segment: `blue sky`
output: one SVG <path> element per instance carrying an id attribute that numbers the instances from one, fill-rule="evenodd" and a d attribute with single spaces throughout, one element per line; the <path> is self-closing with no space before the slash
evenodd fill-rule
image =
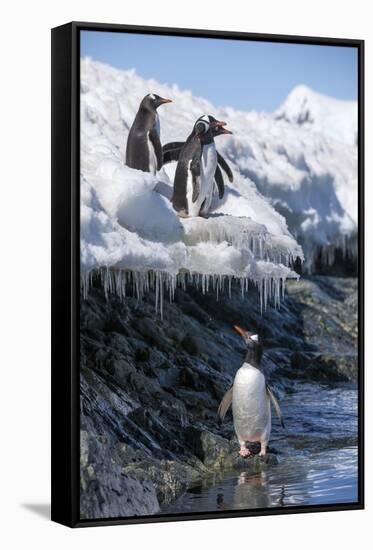
<path id="1" fill-rule="evenodd" d="M 195 95 L 204 97 L 219 107 L 229 105 L 238 109 L 249 110 L 274 111 L 296 84 L 304 84 L 322 93 L 341 99 L 357 99 L 357 49 L 348 47 L 320 46 L 213 39 L 88 31 L 81 31 L 81 54 L 122 69 L 135 68 L 138 74 L 146 78 L 153 78 L 163 83 L 176 84 L 182 89 L 189 89 Z"/>

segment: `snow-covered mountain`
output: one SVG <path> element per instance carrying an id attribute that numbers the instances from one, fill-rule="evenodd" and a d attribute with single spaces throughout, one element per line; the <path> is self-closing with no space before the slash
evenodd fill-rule
<path id="1" fill-rule="evenodd" d="M 304 85 L 299 85 L 293 89 L 284 102 L 275 113 L 275 117 L 280 120 L 285 120 L 311 131 L 323 134 L 328 138 L 348 144 L 356 144 L 357 140 L 357 101 L 350 101 L 340 100 L 320 94 Z"/>
<path id="2" fill-rule="evenodd" d="M 259 189 L 286 218 L 290 230 L 303 245 L 306 268 L 312 271 L 315 256 L 321 249 L 326 259 L 332 259 L 336 248 L 343 248 L 352 254 L 356 254 L 357 208 L 357 103 L 329 98 L 302 85 L 296 87 L 283 104 L 273 115 L 247 114 L 250 129 L 245 136 L 235 136 L 241 141 L 239 145 L 234 137 L 228 145 L 233 148 L 229 154 L 231 159 L 235 158 L 240 170 L 254 181 Z M 242 154 L 242 140 L 246 142 L 246 151 Z"/>
<path id="3" fill-rule="evenodd" d="M 99 269 L 104 277 L 107 291 L 124 292 L 127 283 L 131 280 L 139 294 L 152 284 L 162 293 L 166 285 L 171 296 L 177 283 L 183 284 L 190 278 L 204 290 L 211 284 L 218 291 L 225 279 L 240 278 L 243 290 L 249 280 L 257 283 L 264 305 L 271 294 L 278 302 L 285 278 L 296 276 L 290 267 L 296 257 L 302 258 L 302 250 L 294 236 L 306 243 L 309 259 L 315 246 L 331 246 L 343 235 L 349 235 L 356 230 L 356 146 L 330 140 L 325 136 L 280 119 L 277 115 L 240 112 L 230 108 L 217 108 L 205 99 L 195 97 L 188 91 L 142 78 L 133 71 L 122 71 L 86 58 L 81 61 L 81 260 L 84 290 L 88 287 L 93 273 Z M 124 151 L 129 130 L 142 97 L 151 91 L 174 101 L 159 109 L 162 142 L 186 139 L 200 114 L 212 114 L 227 122 L 234 135 L 217 137 L 217 147 L 229 161 L 234 175 L 233 183 L 226 182 L 226 193 L 222 202 L 215 196 L 212 215 L 208 219 L 196 218 L 183 220 L 177 217 L 170 203 L 175 163 L 167 165 L 155 176 L 128 168 L 124 164 Z"/>

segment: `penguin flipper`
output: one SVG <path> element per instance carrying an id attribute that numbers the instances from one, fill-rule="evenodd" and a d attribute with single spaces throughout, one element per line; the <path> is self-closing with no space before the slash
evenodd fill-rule
<path id="1" fill-rule="evenodd" d="M 167 164 L 173 161 L 174 161 L 178 162 L 181 149 L 172 149 L 174 150 L 164 151 L 163 152 L 163 165 Z"/>
<path id="2" fill-rule="evenodd" d="M 149 132 L 149 138 L 154 148 L 155 153 L 157 160 L 157 168 L 159 171 L 162 167 L 163 163 L 163 157 L 162 148 L 158 133 L 155 127 L 153 127 Z"/>
<path id="3" fill-rule="evenodd" d="M 267 394 L 275 409 L 277 415 L 280 421 L 282 427 L 285 429 L 285 425 L 283 419 L 281 411 L 280 406 L 277 399 L 268 384 L 266 384 L 266 388 Z"/>
<path id="4" fill-rule="evenodd" d="M 184 142 L 170 142 L 162 147 L 163 159 L 163 165 L 173 161 L 178 161 L 180 155 L 181 149 L 184 144 Z"/>
<path id="5" fill-rule="evenodd" d="M 221 167 L 226 173 L 230 182 L 233 182 L 233 174 L 228 164 L 222 155 L 218 152 L 217 153 L 217 157 L 218 163 Z"/>
<path id="6" fill-rule="evenodd" d="M 193 186 L 192 201 L 194 204 L 197 200 L 200 192 L 200 183 L 198 177 L 196 177 L 193 173 L 193 177 L 192 180 Z"/>
<path id="7" fill-rule="evenodd" d="M 162 147 L 163 152 L 166 152 L 171 151 L 177 149 L 181 149 L 181 147 L 186 143 L 184 142 L 169 142 Z"/>
<path id="8" fill-rule="evenodd" d="M 220 170 L 219 166 L 216 167 L 215 176 L 215 181 L 218 191 L 219 200 L 220 199 L 222 199 L 224 195 L 225 189 L 224 182 L 221 170 Z"/>
<path id="9" fill-rule="evenodd" d="M 228 410 L 232 403 L 233 390 L 233 386 L 231 386 L 225 394 L 218 408 L 218 417 L 222 423 Z"/>

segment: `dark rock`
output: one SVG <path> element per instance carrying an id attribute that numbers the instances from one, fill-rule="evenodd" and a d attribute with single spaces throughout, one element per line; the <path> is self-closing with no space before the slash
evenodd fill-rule
<path id="1" fill-rule="evenodd" d="M 165 363 L 156 369 L 155 374 L 158 380 L 161 387 L 168 390 L 178 387 L 180 384 L 180 374 L 179 369 L 174 367 L 170 367 L 167 363 Z"/>
<path id="2" fill-rule="evenodd" d="M 207 431 L 192 427 L 188 427 L 186 432 L 186 436 L 193 452 L 207 467 L 214 468 L 231 467 L 231 461 L 228 461 L 230 450 L 229 442 L 222 437 Z"/>
<path id="3" fill-rule="evenodd" d="M 240 470 L 243 470 L 248 473 L 258 473 L 267 468 L 267 467 L 276 466 L 279 462 L 276 456 L 272 453 L 268 453 L 263 457 L 261 457 L 257 454 L 253 455 L 243 458 L 237 452 L 232 456 L 233 462 L 233 468 Z"/>
<path id="4" fill-rule="evenodd" d="M 180 308 L 184 314 L 194 318 L 201 323 L 205 325 L 209 323 L 211 319 L 209 315 L 200 307 L 196 303 L 187 301 L 183 301 L 180 305 Z"/>
<path id="5" fill-rule="evenodd" d="M 203 386 L 201 381 L 197 373 L 190 368 L 184 368 L 180 370 L 180 375 L 179 379 L 180 385 L 193 389 L 197 391 L 203 391 Z"/>
<path id="6" fill-rule="evenodd" d="M 176 342 L 179 343 L 181 343 L 185 335 L 184 331 L 180 330 L 176 327 L 170 327 L 167 332 L 169 338 L 170 338 Z"/>
<path id="7" fill-rule="evenodd" d="M 294 372 L 289 375 L 300 380 L 310 380 L 320 382 L 343 382 L 351 380 L 355 376 L 356 370 L 356 358 L 352 356 L 339 356 L 297 352 L 291 355 L 291 368 Z"/>
<path id="8" fill-rule="evenodd" d="M 159 323 L 148 318 L 143 318 L 140 320 L 134 320 L 132 324 L 135 329 L 146 339 L 147 344 L 153 345 L 160 349 L 167 350 L 170 346 L 169 340 L 165 337 L 163 331 L 160 327 Z"/>
<path id="9" fill-rule="evenodd" d="M 140 361 L 140 362 L 144 361 L 148 361 L 150 357 L 150 352 L 149 348 L 144 346 L 143 348 L 139 349 L 137 349 L 135 353 L 135 357 L 136 361 Z"/>
<path id="10" fill-rule="evenodd" d="M 124 464 L 123 473 L 134 477 L 142 482 L 147 482 L 153 484 L 158 499 L 160 503 L 168 503 L 185 491 L 189 486 L 197 481 L 206 471 L 203 465 L 195 461 L 192 466 L 184 462 L 172 460 L 157 460 L 152 457 L 146 456 L 138 452 L 134 453 L 130 446 L 120 445 L 120 453 Z"/>
<path id="11" fill-rule="evenodd" d="M 82 430 L 81 437 L 80 480 L 81 485 L 80 514 L 81 519 L 113 518 L 114 517 L 153 514 L 159 512 L 159 505 L 154 484 L 146 480 L 140 480 L 123 473 L 120 463 L 120 457 L 105 439 Z"/>
<path id="12" fill-rule="evenodd" d="M 125 322 L 123 320 L 119 315 L 114 315 L 113 313 L 113 317 L 109 317 L 105 320 L 104 329 L 105 332 L 115 332 L 119 333 L 128 334 L 128 333 Z"/>
<path id="13" fill-rule="evenodd" d="M 187 333 L 182 342 L 183 348 L 190 354 L 194 356 L 199 356 L 203 354 L 205 350 L 205 342 L 200 338 L 196 335 L 191 335 L 193 334 Z"/>

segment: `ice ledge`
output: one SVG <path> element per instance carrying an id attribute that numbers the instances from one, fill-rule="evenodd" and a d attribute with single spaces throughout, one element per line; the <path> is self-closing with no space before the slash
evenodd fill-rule
<path id="1" fill-rule="evenodd" d="M 107 267 L 83 272 L 81 276 L 81 287 L 83 298 L 87 299 L 91 287 L 95 279 L 99 280 L 103 287 L 107 300 L 110 295 L 115 295 L 123 301 L 128 294 L 134 296 L 139 300 L 150 290 L 155 291 L 155 311 L 160 313 L 163 319 L 163 300 L 165 295 L 173 302 L 176 287 L 186 290 L 188 286 L 193 286 L 203 293 L 214 292 L 218 301 L 220 293 L 227 292 L 231 296 L 232 284 L 239 284 L 243 298 L 252 282 L 258 289 L 261 311 L 266 310 L 268 303 L 272 301 L 273 307 L 279 307 L 281 300 L 284 296 L 286 280 L 290 278 L 298 279 L 299 275 L 288 267 L 280 264 L 276 265 L 266 261 L 257 261 L 250 266 L 250 273 L 230 274 L 208 272 L 198 273 L 182 270 L 176 274 L 159 270 L 149 270 L 141 271 L 112 268 Z"/>

